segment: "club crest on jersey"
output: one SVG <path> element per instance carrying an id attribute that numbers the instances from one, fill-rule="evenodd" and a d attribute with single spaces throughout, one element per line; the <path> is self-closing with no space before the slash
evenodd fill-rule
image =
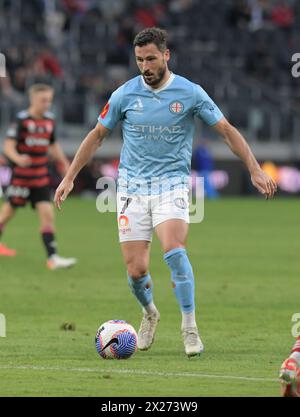
<path id="1" fill-rule="evenodd" d="M 179 101 L 174 101 L 170 103 L 169 108 L 170 112 L 173 113 L 178 114 L 183 112 L 184 108 L 183 104 Z"/>

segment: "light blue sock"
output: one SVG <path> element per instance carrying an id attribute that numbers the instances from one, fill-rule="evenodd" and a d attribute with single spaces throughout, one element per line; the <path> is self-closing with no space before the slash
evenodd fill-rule
<path id="1" fill-rule="evenodd" d="M 132 292 L 142 307 L 146 307 L 151 303 L 153 302 L 153 295 L 152 293 L 153 285 L 150 274 L 148 272 L 148 274 L 142 277 L 137 280 L 128 275 L 128 282 Z"/>
<path id="2" fill-rule="evenodd" d="M 175 248 L 164 254 L 164 259 L 168 265 L 171 270 L 171 275 L 174 287 L 174 292 L 180 306 L 181 312 L 186 313 L 190 313 L 195 310 L 194 291 L 194 274 L 185 249 L 183 248 Z"/>

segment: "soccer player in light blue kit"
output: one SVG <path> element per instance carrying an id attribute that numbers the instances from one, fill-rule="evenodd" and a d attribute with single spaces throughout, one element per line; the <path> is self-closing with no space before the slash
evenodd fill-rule
<path id="1" fill-rule="evenodd" d="M 112 129 L 121 121 L 124 142 L 120 158 L 117 201 L 119 235 L 123 257 L 127 268 L 128 282 L 133 293 L 143 310 L 143 316 L 138 335 L 138 348 L 147 351 L 153 342 L 156 329 L 160 316 L 153 299 L 153 283 L 148 269 L 150 248 L 153 230 L 155 230 L 164 251 L 164 259 L 170 269 L 174 290 L 182 315 L 181 327 L 185 351 L 188 356 L 198 355 L 204 350 L 198 331 L 195 315 L 194 284 L 194 274 L 185 247 L 188 230 L 189 217 L 188 196 L 185 179 L 190 173 L 190 169 L 195 116 L 214 128 L 224 139 L 233 152 L 241 158 L 249 170 L 253 185 L 267 198 L 271 198 L 276 190 L 276 185 L 270 177 L 263 172 L 244 138 L 226 119 L 220 110 L 204 90 L 198 85 L 170 71 L 168 67 L 170 52 L 167 46 L 167 32 L 158 28 L 147 28 L 138 34 L 134 41 L 135 56 L 141 75 L 131 79 L 114 92 L 99 117 L 97 125 L 86 137 L 78 150 L 67 174 L 58 188 L 54 199 L 56 206 L 60 208 L 62 203 L 73 188 L 74 179 Z M 153 178 L 160 181 L 158 186 L 153 186 Z"/>

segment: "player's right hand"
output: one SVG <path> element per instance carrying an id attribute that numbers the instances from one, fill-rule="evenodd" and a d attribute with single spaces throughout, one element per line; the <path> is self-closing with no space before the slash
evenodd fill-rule
<path id="1" fill-rule="evenodd" d="M 32 161 L 29 155 L 24 154 L 20 154 L 22 155 L 19 155 L 16 161 L 15 161 L 17 165 L 24 168 L 29 167 L 32 163 Z"/>
<path id="2" fill-rule="evenodd" d="M 54 198 L 54 202 L 55 206 L 59 209 L 61 209 L 62 202 L 64 201 L 72 190 L 74 186 L 74 185 L 73 181 L 65 177 L 58 187 L 55 194 Z"/>

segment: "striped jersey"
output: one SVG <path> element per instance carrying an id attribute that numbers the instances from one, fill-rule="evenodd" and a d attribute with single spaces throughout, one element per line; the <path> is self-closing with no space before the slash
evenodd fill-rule
<path id="1" fill-rule="evenodd" d="M 16 140 L 16 149 L 18 153 L 29 155 L 33 164 L 27 167 L 20 167 L 12 162 L 12 176 L 11 185 L 32 188 L 37 188 L 47 186 L 50 182 L 48 170 L 48 152 L 49 146 L 55 142 L 55 122 L 53 114 L 49 112 L 45 113 L 42 118 L 37 119 L 32 117 L 26 109 L 17 114 L 16 120 L 9 128 L 5 137 Z"/>

